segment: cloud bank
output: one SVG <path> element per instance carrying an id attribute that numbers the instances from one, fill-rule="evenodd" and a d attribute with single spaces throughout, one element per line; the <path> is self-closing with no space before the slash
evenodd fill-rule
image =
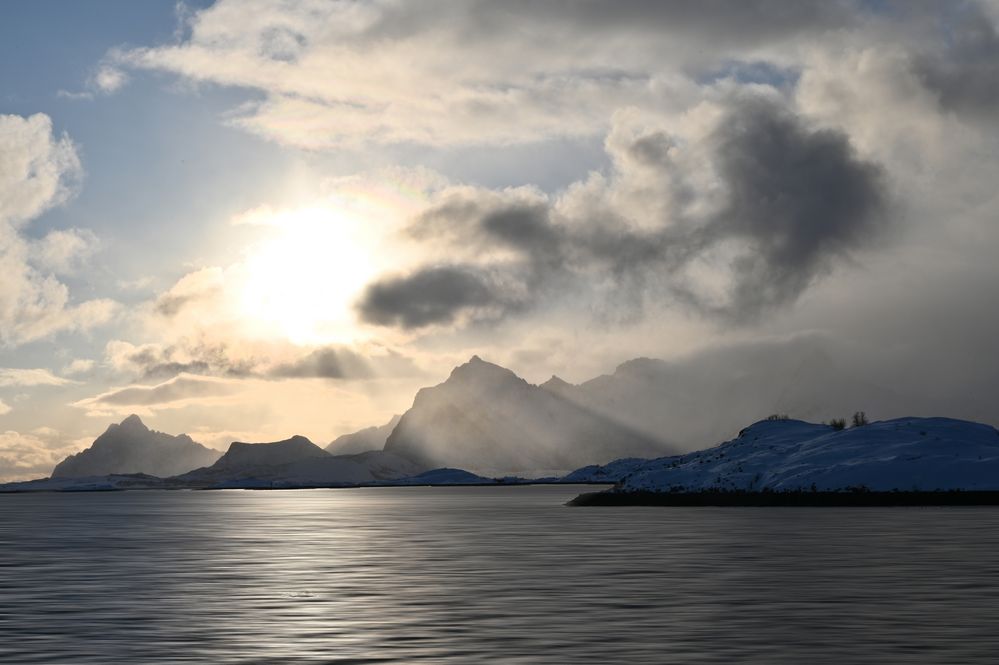
<path id="1" fill-rule="evenodd" d="M 54 230 L 39 240 L 30 238 L 24 230 L 28 223 L 52 207 L 64 203 L 72 194 L 82 171 L 74 145 L 67 136 L 58 137 L 53 134 L 51 120 L 42 113 L 27 117 L 0 114 L 0 272 L 4 277 L 0 284 L 0 346 L 15 346 L 62 331 L 85 330 L 107 322 L 115 312 L 115 302 L 105 298 L 73 303 L 67 286 L 57 278 L 76 269 L 95 248 L 96 240 L 92 233 L 78 229 Z"/>

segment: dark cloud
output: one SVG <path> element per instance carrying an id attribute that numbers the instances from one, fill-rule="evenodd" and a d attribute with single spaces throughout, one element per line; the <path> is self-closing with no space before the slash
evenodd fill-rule
<path id="1" fill-rule="evenodd" d="M 914 61 L 915 72 L 925 87 L 936 95 L 943 108 L 993 118 L 999 109 L 999 35 L 994 24 L 977 2 L 963 2 L 942 7 L 940 34 L 941 48 L 935 52 L 921 54 Z"/>
<path id="2" fill-rule="evenodd" d="M 362 319 L 367 322 L 381 325 L 414 328 L 434 324 L 450 324 L 463 310 L 493 306 L 503 303 L 503 299 L 479 269 L 472 267 L 456 266 L 436 266 L 418 270 L 406 276 L 387 278 L 370 285 L 363 295 L 358 308 Z"/>
<path id="3" fill-rule="evenodd" d="M 733 267 L 736 286 L 729 305 L 730 315 L 751 315 L 766 307 L 794 301 L 835 259 L 843 257 L 877 237 L 886 210 L 885 177 L 881 168 L 858 158 L 845 135 L 833 130 L 811 130 L 789 112 L 766 100 L 752 98 L 726 117 L 716 135 L 718 169 L 729 193 L 723 210 L 707 225 L 704 232 L 713 240 L 735 238 L 746 243 L 751 251 L 739 257 Z"/>
<path id="4" fill-rule="evenodd" d="M 664 302 L 681 301 L 713 316 L 739 320 L 753 318 L 769 308 L 790 303 L 832 265 L 878 237 L 887 207 L 886 182 L 880 167 L 857 157 L 846 135 L 834 130 L 812 128 L 778 101 L 759 95 L 741 95 L 730 100 L 730 108 L 704 147 L 721 186 L 717 192 L 695 192 L 677 179 L 678 167 L 671 159 L 675 141 L 661 130 L 635 137 L 623 150 L 640 166 L 661 178 L 660 201 L 645 202 L 644 216 L 668 215 L 640 228 L 624 222 L 630 211 L 586 211 L 561 219 L 550 203 L 514 196 L 497 202 L 495 193 L 464 191 L 444 201 L 415 220 L 411 233 L 416 239 L 481 250 L 512 252 L 518 259 L 472 265 L 436 266 L 373 284 L 360 303 L 361 318 L 372 323 L 409 328 L 452 323 L 462 311 L 479 309 L 492 316 L 524 309 L 566 289 L 609 277 L 616 281 L 615 302 L 641 302 L 643 294 Z M 731 244 L 739 249 L 727 266 L 732 286 L 720 303 L 681 274 L 696 260 Z M 699 215 L 687 212 L 691 199 L 703 198 L 713 212 Z"/>

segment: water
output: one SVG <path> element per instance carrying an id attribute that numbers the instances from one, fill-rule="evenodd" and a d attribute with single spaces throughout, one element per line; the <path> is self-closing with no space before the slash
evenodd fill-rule
<path id="1" fill-rule="evenodd" d="M 845 663 L 994 663 L 999 652 L 999 508 L 846 509 L 768 508 L 569 508 L 561 505 L 580 490 L 568 487 L 509 487 L 501 488 L 401 488 L 267 492 L 148 492 L 0 495 L 0 663 L 362 663 L 366 662 L 639 663 Z"/>

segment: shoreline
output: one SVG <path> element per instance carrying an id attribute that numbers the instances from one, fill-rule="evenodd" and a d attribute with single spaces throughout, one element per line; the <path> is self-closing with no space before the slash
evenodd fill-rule
<path id="1" fill-rule="evenodd" d="M 756 492 L 724 491 L 681 492 L 655 492 L 651 491 L 617 492 L 608 491 L 584 493 L 569 501 L 566 505 L 576 507 L 605 506 L 741 507 L 853 507 L 986 506 L 999 505 L 999 491 L 978 491 L 951 490 L 947 491 L 882 491 Z"/>

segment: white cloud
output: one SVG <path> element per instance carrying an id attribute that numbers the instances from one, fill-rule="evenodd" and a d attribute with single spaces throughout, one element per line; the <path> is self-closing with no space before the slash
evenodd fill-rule
<path id="1" fill-rule="evenodd" d="M 8 413 L 13 409 L 11 407 L 1 400 L 0 401 L 0 415 L 4 415 Z"/>
<path id="2" fill-rule="evenodd" d="M 40 269 L 59 275 L 67 275 L 75 273 L 85 266 L 87 262 L 99 247 L 99 242 L 94 233 L 88 230 L 71 228 L 63 230 L 55 230 L 50 232 L 40 240 L 31 244 L 31 253 L 34 264 Z"/>
<path id="3" fill-rule="evenodd" d="M 759 53 L 853 21 L 852 14 L 837 3 L 799 3 L 775 13 L 768 3 L 746 2 L 720 6 L 715 3 L 586 3 L 576 6 L 557 3 L 517 4 L 511 8 L 495 2 L 345 3 L 222 0 L 187 17 L 188 36 L 175 44 L 111 52 L 106 59 L 115 66 L 172 72 L 191 84 L 216 84 L 260 91 L 265 97 L 232 110 L 230 123 L 280 143 L 311 149 L 412 142 L 437 145 L 500 144 L 599 134 L 615 109 L 629 104 L 665 109 L 689 100 L 699 86 L 688 72 L 720 65 L 740 50 Z"/>
<path id="4" fill-rule="evenodd" d="M 42 113 L 25 118 L 13 115 L 0 115 L 0 273 L 5 277 L 0 283 L 0 345 L 14 346 L 61 331 L 85 330 L 108 321 L 117 309 L 112 300 L 98 299 L 77 303 L 72 302 L 68 287 L 55 276 L 70 273 L 82 266 L 97 245 L 95 236 L 89 231 L 77 229 L 52 231 L 41 240 L 32 240 L 22 233 L 22 227 L 51 207 L 64 203 L 72 194 L 82 172 L 75 148 L 68 137 L 53 136 L 51 120 Z"/>
<path id="5" fill-rule="evenodd" d="M 0 432 L 0 482 L 8 482 L 35 479 L 49 476 L 54 466 L 67 456 L 77 452 L 87 444 L 80 441 L 68 441 L 63 439 L 57 431 L 47 429 L 33 433 L 20 433 L 16 431 Z"/>
<path id="6" fill-rule="evenodd" d="M 36 217 L 49 208 L 65 202 L 73 192 L 82 171 L 75 147 L 68 136 L 54 137 L 50 118 L 42 113 L 26 117 L 12 115 L 0 115 L 0 221 L 16 227 Z"/>
<path id="7" fill-rule="evenodd" d="M 122 87 L 127 83 L 128 79 L 127 75 L 121 69 L 105 64 L 100 67 L 94 75 L 92 79 L 93 86 L 100 91 L 106 93 L 113 93 Z"/>
<path id="8" fill-rule="evenodd" d="M 62 374 L 71 376 L 80 375 L 84 375 L 89 373 L 96 367 L 96 362 L 91 359 L 74 359 L 62 369 Z"/>
<path id="9" fill-rule="evenodd" d="M 70 380 L 59 377 L 44 369 L 32 369 L 0 368 L 0 387 L 15 386 L 60 386 L 72 383 Z"/>

